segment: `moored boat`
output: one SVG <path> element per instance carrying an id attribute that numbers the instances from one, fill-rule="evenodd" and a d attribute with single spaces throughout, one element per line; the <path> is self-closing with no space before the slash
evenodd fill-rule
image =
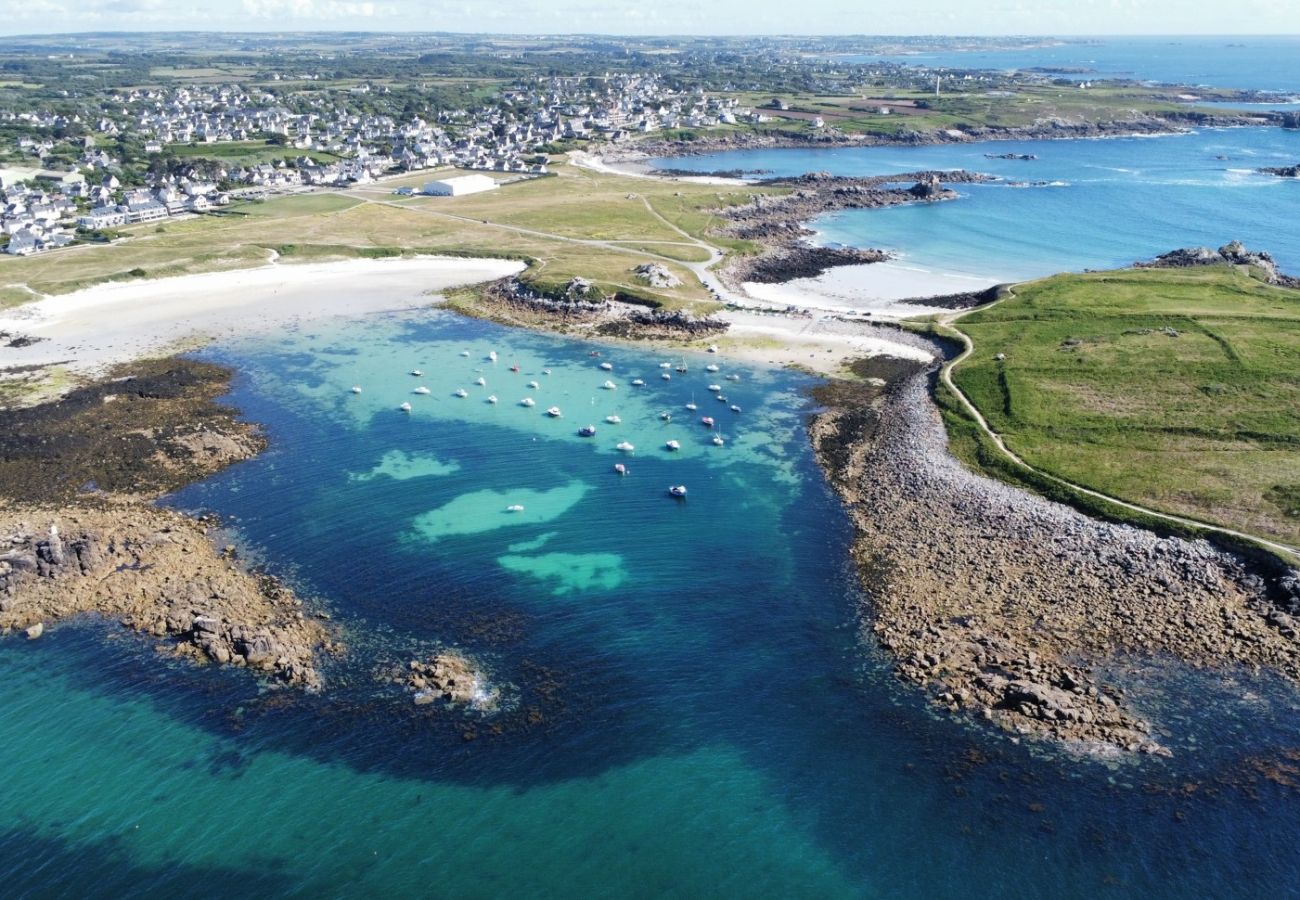
<path id="1" fill-rule="evenodd" d="M 627 441 L 621 441 L 616 445 L 616 449 L 622 452 L 632 452 L 635 450 L 635 446 L 631 443 Z"/>
<path id="2" fill-rule="evenodd" d="M 612 371 L 613 367 L 612 363 L 606 361 L 599 364 L 599 368 L 606 371 Z"/>
<path id="3" fill-rule="evenodd" d="M 499 401 L 496 395 L 489 395 L 486 400 L 487 403 L 491 404 L 495 404 Z"/>
<path id="4" fill-rule="evenodd" d="M 676 451 L 680 450 L 680 443 L 676 440 L 670 438 L 665 444 L 666 449 L 670 451 Z"/>
<path id="5" fill-rule="evenodd" d="M 706 371 L 711 373 L 718 372 L 720 368 L 717 364 L 709 363 L 705 368 Z"/>
<path id="6" fill-rule="evenodd" d="M 539 382 L 534 380 L 528 382 L 527 387 L 532 390 L 537 390 L 540 386 Z"/>
<path id="7" fill-rule="evenodd" d="M 721 390 L 721 386 L 717 384 L 709 384 L 707 387 L 708 390 L 712 392 L 717 392 Z"/>
<path id="8" fill-rule="evenodd" d="M 639 387 L 645 384 L 644 380 L 640 379 L 641 378 L 637 378 L 632 380 L 631 385 Z"/>
<path id="9" fill-rule="evenodd" d="M 607 390 L 617 390 L 617 385 L 613 382 L 609 380 L 606 380 L 601 387 Z"/>
<path id="10" fill-rule="evenodd" d="M 420 395 L 427 395 L 431 393 L 430 389 L 427 387 L 422 385 L 415 388 L 412 393 Z"/>
<path id="11" fill-rule="evenodd" d="M 562 416 L 562 413 L 559 407 L 553 406 L 546 410 L 547 415 L 553 418 L 558 418 Z"/>
<path id="12" fill-rule="evenodd" d="M 626 475 L 628 470 L 626 466 L 622 463 L 616 463 L 613 467 L 614 472 L 620 475 Z"/>
<path id="13" fill-rule="evenodd" d="M 481 376 L 475 380 L 475 384 L 479 386 L 485 386 L 486 384 L 485 378 Z"/>
<path id="14" fill-rule="evenodd" d="M 530 397 L 526 397 L 521 400 L 519 405 L 526 407 L 532 407 L 535 405 L 535 401 Z"/>
<path id="15" fill-rule="evenodd" d="M 507 507 L 505 511 L 513 513 L 516 512 L 520 512 L 524 510 L 524 506 L 520 504 L 512 504 Z"/>
<path id="16" fill-rule="evenodd" d="M 715 424 L 715 420 L 709 416 L 705 416 L 701 418 L 701 424 L 708 428 L 712 428 Z"/>
<path id="17" fill-rule="evenodd" d="M 579 436 L 588 437 L 593 437 L 596 433 L 596 426 L 589 424 L 580 428 L 578 431 Z"/>
<path id="18" fill-rule="evenodd" d="M 675 498 L 685 498 L 687 495 L 687 489 L 685 485 L 675 485 L 669 487 L 668 491 L 669 495 Z"/>
<path id="19" fill-rule="evenodd" d="M 399 410 L 409 413 L 412 409 L 412 405 L 408 402 L 404 402 L 399 406 Z"/>
<path id="20" fill-rule="evenodd" d="M 409 374 L 415 377 L 422 377 L 424 373 L 418 369 L 413 369 Z"/>
<path id="21" fill-rule="evenodd" d="M 621 423 L 621 419 L 617 414 L 612 414 L 605 417 L 605 422 L 612 424 L 617 424 Z"/>
<path id="22" fill-rule="evenodd" d="M 458 388 L 454 393 L 455 396 L 459 398 L 464 398 L 468 397 L 468 392 L 462 388 Z"/>
<path id="23" fill-rule="evenodd" d="M 356 394 L 362 394 L 362 388 L 358 385 L 354 385 L 351 389 L 351 393 Z"/>

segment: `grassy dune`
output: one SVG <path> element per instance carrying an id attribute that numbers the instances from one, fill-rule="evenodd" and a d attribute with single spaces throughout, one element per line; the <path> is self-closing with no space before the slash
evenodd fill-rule
<path id="1" fill-rule="evenodd" d="M 960 319 L 959 326 L 975 342 L 975 354 L 952 372 L 955 381 L 1018 455 L 1042 470 L 1129 501 L 1294 544 L 1300 543 L 1300 292 L 1269 286 L 1240 266 L 1177 270 L 1138 270 L 1058 276 L 1018 287 L 1013 298 Z"/>

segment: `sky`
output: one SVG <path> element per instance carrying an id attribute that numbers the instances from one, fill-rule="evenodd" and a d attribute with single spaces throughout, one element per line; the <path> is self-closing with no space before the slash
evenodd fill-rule
<path id="1" fill-rule="evenodd" d="M 637 35 L 666 34 L 950 34 L 969 35 L 1300 34 L 1300 0 L 1047 0 L 874 0 L 540 0 L 188 0 L 0 0 L 0 34 L 100 31 L 215 30 L 228 31 L 303 31 L 320 30 L 485 32 L 530 34 L 593 33 Z"/>

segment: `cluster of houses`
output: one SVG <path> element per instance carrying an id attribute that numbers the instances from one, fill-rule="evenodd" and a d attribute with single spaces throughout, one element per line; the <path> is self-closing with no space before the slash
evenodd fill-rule
<path id="1" fill-rule="evenodd" d="M 72 195 L 64 193 L 63 186 L 84 185 L 84 178 L 77 173 L 76 180 L 64 180 L 71 173 L 7 168 L 0 170 L 0 191 L 3 195 L 3 232 L 9 238 L 4 251 L 14 255 L 26 255 L 68 245 L 74 240 L 72 229 L 77 207 Z M 72 188 L 74 193 L 80 189 Z"/>
<path id="2" fill-rule="evenodd" d="M 59 130 L 77 129 L 80 154 L 73 171 L 0 169 L 0 183 L 6 203 L 3 225 L 10 253 L 24 255 L 71 243 L 76 228 L 94 231 L 155 221 L 180 214 L 205 212 L 229 202 L 227 190 L 236 184 L 259 190 L 341 186 L 372 182 L 387 174 L 447 166 L 479 171 L 535 175 L 547 174 L 546 148 L 560 142 L 578 140 L 618 141 L 663 129 L 723 126 L 765 120 L 761 112 L 742 107 L 736 99 L 674 89 L 655 73 L 574 77 L 538 77 L 518 83 L 494 101 L 472 109 L 448 109 L 399 121 L 387 115 L 357 112 L 347 98 L 369 92 L 369 85 L 352 86 L 336 103 L 305 105 L 291 92 L 278 94 L 238 85 L 144 88 L 109 93 L 96 113 L 0 112 L 0 121 L 26 127 L 16 149 L 42 163 L 57 144 L 51 137 Z M 124 164 L 96 143 L 121 134 L 141 138 L 146 155 L 163 154 L 169 145 L 216 145 L 273 138 L 284 147 L 285 157 L 274 161 L 183 169 L 151 167 L 144 186 L 124 186 L 117 181 Z M 486 189 L 492 178 L 461 183 L 455 190 Z"/>

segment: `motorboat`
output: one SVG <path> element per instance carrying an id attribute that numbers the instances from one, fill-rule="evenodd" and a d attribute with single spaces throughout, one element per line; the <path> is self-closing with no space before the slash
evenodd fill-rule
<path id="1" fill-rule="evenodd" d="M 612 371 L 613 367 L 612 363 L 606 361 L 599 364 L 599 368 L 606 371 Z"/>
<path id="2" fill-rule="evenodd" d="M 609 380 L 607 380 L 603 383 L 602 387 L 607 390 L 617 390 L 617 385 L 613 382 Z"/>
<path id="3" fill-rule="evenodd" d="M 543 369 L 542 372 L 543 375 L 548 376 L 552 374 L 552 372 L 549 368 L 547 369 Z"/>
<path id="4" fill-rule="evenodd" d="M 459 398 L 464 398 L 468 397 L 468 392 L 462 388 L 458 388 L 454 393 L 455 396 Z"/>
<path id="5" fill-rule="evenodd" d="M 578 430 L 579 436 L 588 437 L 593 437 L 596 433 L 596 427 L 590 424 L 582 427 Z"/>
<path id="6" fill-rule="evenodd" d="M 616 445 L 616 449 L 622 452 L 632 452 L 635 450 L 635 446 L 631 443 L 627 441 L 621 441 Z"/>
<path id="7" fill-rule="evenodd" d="M 617 424 L 621 423 L 621 419 L 617 414 L 612 414 L 605 417 L 605 421 L 610 424 Z"/>
<path id="8" fill-rule="evenodd" d="M 404 402 L 399 406 L 399 410 L 409 413 L 412 409 L 412 405 L 408 402 Z"/>
<path id="9" fill-rule="evenodd" d="M 732 404 L 729 409 L 734 413 L 740 413 L 742 410 L 739 405 Z"/>
<path id="10" fill-rule="evenodd" d="M 637 378 L 632 380 L 631 384 L 638 387 L 640 386 L 644 386 L 645 382 L 641 378 Z"/>
<path id="11" fill-rule="evenodd" d="M 687 489 L 685 485 L 675 485 L 669 487 L 668 492 L 673 498 L 685 498 L 687 495 Z"/>
<path id="12" fill-rule="evenodd" d="M 712 392 L 717 392 L 721 390 L 721 386 L 717 384 L 709 384 L 707 387 L 708 390 Z"/>
<path id="13" fill-rule="evenodd" d="M 420 395 L 427 395 L 431 393 L 430 389 L 422 385 L 415 388 L 412 393 Z"/>
<path id="14" fill-rule="evenodd" d="M 460 356 L 463 357 L 468 357 L 471 355 L 469 350 L 463 350 L 465 351 L 461 351 Z"/>
<path id="15" fill-rule="evenodd" d="M 719 402 L 726 403 L 728 398 L 723 394 L 719 394 L 715 396 Z"/>
<path id="16" fill-rule="evenodd" d="M 495 404 L 499 401 L 496 395 L 489 395 L 486 400 L 487 403 L 491 404 Z"/>
<path id="17" fill-rule="evenodd" d="M 725 379 L 732 381 L 740 381 L 740 375 L 732 373 L 727 375 Z"/>
<path id="18" fill-rule="evenodd" d="M 507 507 L 506 511 L 511 513 L 520 512 L 524 511 L 524 506 L 520 504 L 512 504 Z"/>
<path id="19" fill-rule="evenodd" d="M 620 475 L 626 475 L 628 470 L 626 466 L 622 463 L 616 463 L 613 467 L 614 472 Z"/>
<path id="20" fill-rule="evenodd" d="M 663 362 L 658 365 L 662 369 L 670 369 L 672 366 L 671 362 Z"/>
<path id="21" fill-rule="evenodd" d="M 671 421 L 672 416 L 670 412 L 665 411 L 661 412 L 659 418 L 666 422 Z"/>
<path id="22" fill-rule="evenodd" d="M 706 427 L 710 428 L 714 427 L 715 421 L 712 417 L 705 416 L 701 418 L 701 423 Z"/>
<path id="23" fill-rule="evenodd" d="M 527 387 L 530 389 L 535 390 L 539 389 L 540 385 L 536 380 L 528 382 Z"/>
<path id="24" fill-rule="evenodd" d="M 720 367 L 716 364 L 710 363 L 705 368 L 706 371 L 711 373 L 720 371 Z"/>
<path id="25" fill-rule="evenodd" d="M 530 397 L 526 397 L 520 401 L 520 405 L 526 407 L 532 407 L 535 405 L 535 401 Z"/>
<path id="26" fill-rule="evenodd" d="M 712 344 L 707 348 L 707 352 L 711 353 L 715 353 L 719 352 L 719 348 L 716 344 Z"/>
<path id="27" fill-rule="evenodd" d="M 409 374 L 415 377 L 423 377 L 423 372 L 418 369 L 413 369 Z"/>
<path id="28" fill-rule="evenodd" d="M 484 377 L 480 376 L 480 377 L 476 379 L 476 385 L 481 386 L 485 386 L 486 382 Z"/>
<path id="29" fill-rule="evenodd" d="M 558 418 L 562 416 L 561 410 L 557 406 L 552 406 L 545 411 L 547 415 L 553 418 Z"/>
<path id="30" fill-rule="evenodd" d="M 362 394 L 362 388 L 358 385 L 354 385 L 351 389 L 351 393 L 356 394 Z"/>
<path id="31" fill-rule="evenodd" d="M 666 449 L 670 451 L 676 451 L 680 450 L 680 443 L 676 440 L 668 440 L 665 445 Z"/>
<path id="32" fill-rule="evenodd" d="M 661 379 L 666 380 L 671 380 L 671 374 L 667 372 L 663 372 L 661 375 Z"/>

